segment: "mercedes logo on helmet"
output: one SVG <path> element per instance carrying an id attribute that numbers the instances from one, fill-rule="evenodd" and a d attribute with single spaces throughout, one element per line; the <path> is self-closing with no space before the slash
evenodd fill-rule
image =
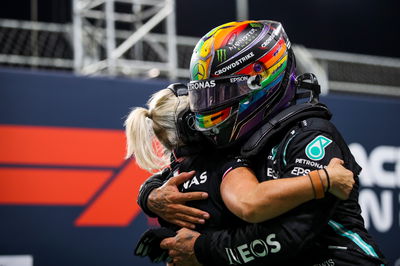
<path id="1" fill-rule="evenodd" d="M 197 77 L 197 80 L 201 80 L 205 78 L 205 70 L 204 66 L 200 63 L 196 63 L 195 68 L 196 70 L 197 68 L 197 72 L 195 72 L 194 77 Z"/>

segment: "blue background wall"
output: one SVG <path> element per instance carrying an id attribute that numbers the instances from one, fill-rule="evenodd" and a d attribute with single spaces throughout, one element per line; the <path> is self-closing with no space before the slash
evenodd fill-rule
<path id="1" fill-rule="evenodd" d="M 9 126 L 33 126 L 33 128 L 64 128 L 100 130 L 104 129 L 123 134 L 123 121 L 132 106 L 144 106 L 150 94 L 166 85 L 168 81 L 133 80 L 78 77 L 67 74 L 62 74 L 31 72 L 2 69 L 0 73 L 0 131 Z M 152 224 L 142 213 L 136 214 L 126 223 L 114 225 L 110 224 L 87 226 L 80 225 L 75 221 L 99 194 L 98 190 L 83 204 L 46 204 L 8 202 L 0 197 L 0 255 L 32 254 L 35 266 L 72 265 L 150 265 L 146 259 L 140 259 L 133 256 L 133 248 L 141 233 Z M 399 127 L 400 100 L 346 95 L 331 95 L 322 99 L 330 108 L 334 114 L 333 120 L 349 144 L 356 157 L 364 168 L 360 201 L 369 229 L 392 264 L 399 260 L 400 252 L 397 243 L 400 238 L 400 141 L 398 137 Z M 2 169 L 28 169 L 42 168 L 46 166 L 11 162 L 6 160 L 8 155 L 1 149 L 9 140 L 0 138 L 0 173 Z M 125 165 L 111 167 L 99 166 L 92 167 L 52 165 L 50 169 L 80 169 L 119 172 Z M 10 193 L 8 177 L 0 175 L 0 194 Z M 112 183 L 107 182 L 102 186 L 103 190 Z M 119 138 L 115 145 L 124 145 Z M 132 195 L 132 203 L 136 199 Z"/>

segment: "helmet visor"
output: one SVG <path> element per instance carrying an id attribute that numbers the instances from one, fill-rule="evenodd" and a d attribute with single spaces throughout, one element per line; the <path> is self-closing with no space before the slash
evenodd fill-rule
<path id="1" fill-rule="evenodd" d="M 198 114 L 200 113 L 195 114 L 195 125 L 196 129 L 200 131 L 207 130 L 216 126 L 220 124 L 230 117 L 232 111 L 232 107 L 228 107 L 224 109 L 211 114 L 203 115 L 205 114 Z"/>
<path id="2" fill-rule="evenodd" d="M 242 75 L 235 75 L 226 77 L 204 80 L 192 81 L 188 84 L 190 109 L 194 112 L 208 111 L 219 107 L 250 92 L 260 88 L 256 76 Z"/>

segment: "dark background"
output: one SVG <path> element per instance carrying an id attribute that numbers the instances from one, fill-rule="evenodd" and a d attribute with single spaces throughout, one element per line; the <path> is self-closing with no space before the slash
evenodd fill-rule
<path id="1" fill-rule="evenodd" d="M 270 19 L 277 20 L 282 22 L 292 42 L 296 44 L 301 44 L 309 48 L 394 57 L 400 57 L 400 50 L 397 43 L 400 38 L 400 20 L 398 19 L 400 11 L 400 0 L 353 0 L 349 1 L 343 0 L 307 0 L 301 1 L 295 0 L 275 1 L 249 0 L 249 19 Z M 200 1 L 186 0 L 176 0 L 177 12 L 177 31 L 179 35 L 200 37 L 214 27 L 236 19 L 236 10 L 235 1 L 227 1 L 205 0 Z M 37 0 L 38 6 L 38 21 L 65 23 L 71 21 L 71 14 L 72 0 Z M 31 20 L 31 0 L 8 0 L 3 2 L 0 11 L 0 18 Z"/>

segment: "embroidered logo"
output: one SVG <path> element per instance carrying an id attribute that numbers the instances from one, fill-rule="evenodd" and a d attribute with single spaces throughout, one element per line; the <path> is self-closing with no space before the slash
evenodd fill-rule
<path id="1" fill-rule="evenodd" d="M 305 149 L 306 156 L 312 160 L 321 160 L 325 155 L 325 149 L 328 145 L 332 143 L 332 140 L 324 136 L 320 135 L 321 136 L 318 136 L 307 145 Z"/>

